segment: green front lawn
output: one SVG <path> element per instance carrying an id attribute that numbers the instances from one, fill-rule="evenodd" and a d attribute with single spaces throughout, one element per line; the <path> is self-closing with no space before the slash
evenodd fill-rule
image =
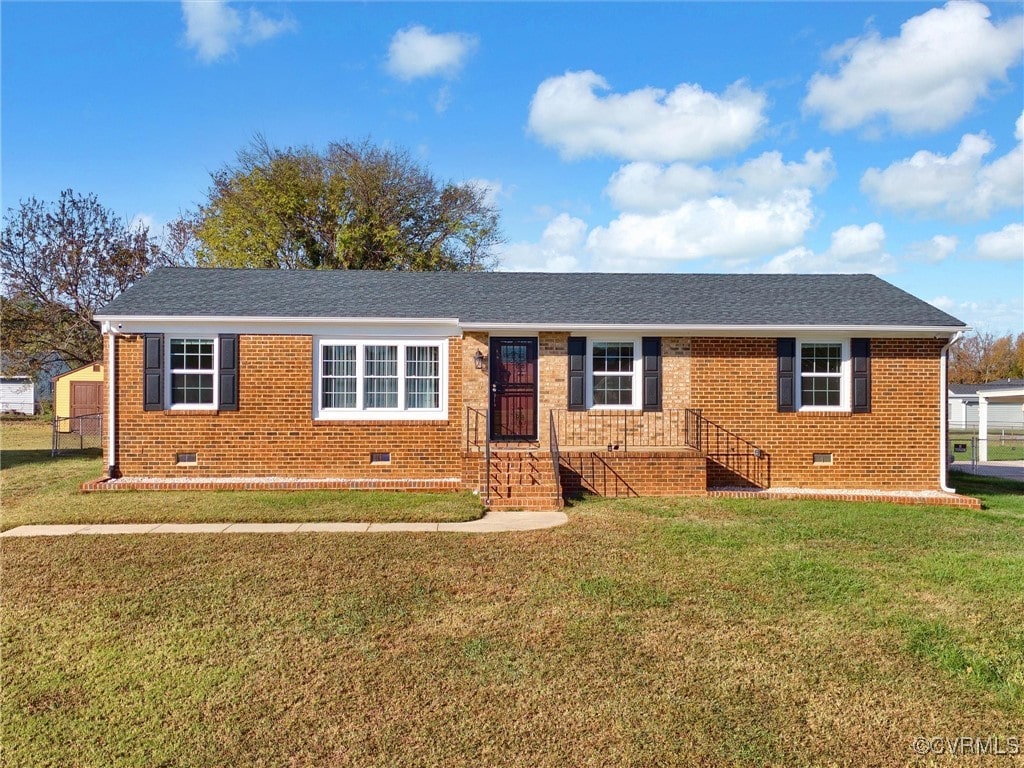
<path id="1" fill-rule="evenodd" d="M 101 477 L 104 462 L 96 450 L 50 457 L 50 423 L 36 420 L 0 421 L 0 492 L 2 496 L 1 531 L 24 524 L 151 523 L 162 522 L 327 522 L 363 521 L 378 522 L 456 522 L 480 518 L 483 510 L 478 498 L 469 493 L 425 493 L 342 491 L 200 491 L 194 492 L 166 491 L 79 493 L 81 483 Z"/>
<path id="2" fill-rule="evenodd" d="M 655 765 L 898 766 L 917 764 L 913 738 L 1024 736 L 1024 485 L 969 478 L 988 506 L 984 511 L 875 504 L 698 499 L 589 500 L 572 507 L 568 526 L 516 534 L 416 534 L 79 537 L 3 540 L 2 713 L 4 762 L 11 765 L 142 766 L 282 765 L 299 766 L 651 766 Z"/>

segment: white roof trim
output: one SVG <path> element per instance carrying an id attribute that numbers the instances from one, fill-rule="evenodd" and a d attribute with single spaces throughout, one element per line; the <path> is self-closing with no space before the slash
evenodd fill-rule
<path id="1" fill-rule="evenodd" d="M 597 331 L 640 332 L 651 331 L 689 334 L 710 332 L 719 335 L 734 333 L 750 334 L 758 332 L 773 335 L 784 333 L 799 335 L 805 333 L 841 333 L 847 335 L 859 333 L 906 333 L 949 336 L 971 329 L 962 327 L 940 326 L 810 325 L 728 325 L 693 324 L 683 325 L 608 324 L 532 323 L 490 323 L 469 322 L 460 324 L 464 330 L 481 330 L 502 331 L 525 330 L 548 331 Z"/>
<path id="2" fill-rule="evenodd" d="M 95 320 L 108 323 L 213 324 L 245 324 L 343 326 L 361 325 L 384 326 L 436 325 L 457 326 L 464 330 L 478 330 L 500 332 L 570 331 L 574 332 L 673 333 L 684 335 L 706 334 L 715 335 L 799 335 L 809 333 L 837 333 L 845 335 L 866 334 L 899 334 L 951 336 L 971 330 L 967 327 L 939 326 L 843 325 L 685 324 L 667 324 L 543 323 L 518 323 L 462 322 L 457 318 L 340 317 L 310 316 L 180 316 L 158 315 L 94 315 Z"/>
<path id="3" fill-rule="evenodd" d="M 159 315 L 94 315 L 94 320 L 103 322 L 160 323 L 243 323 L 342 325 L 359 324 L 392 325 L 459 325 L 458 318 L 417 318 L 297 316 L 291 317 L 241 315 L 237 316 L 181 316 Z"/>

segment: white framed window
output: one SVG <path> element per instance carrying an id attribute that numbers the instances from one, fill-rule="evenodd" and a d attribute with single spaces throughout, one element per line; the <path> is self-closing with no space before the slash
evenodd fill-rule
<path id="1" fill-rule="evenodd" d="M 797 388 L 798 409 L 808 411 L 850 411 L 850 348 L 848 340 L 798 340 L 796 365 L 799 376 Z"/>
<path id="2" fill-rule="evenodd" d="M 323 338 L 318 340 L 316 348 L 315 417 L 322 420 L 354 420 L 365 419 L 388 420 L 447 419 L 447 341 L 375 339 L 360 340 Z"/>
<path id="3" fill-rule="evenodd" d="M 166 402 L 171 409 L 215 409 L 217 401 L 217 345 L 215 337 L 168 336 L 166 343 L 167 374 L 166 379 Z"/>
<path id="4" fill-rule="evenodd" d="M 588 339 L 587 362 L 587 406 L 596 409 L 619 409 L 632 410 L 641 408 L 640 374 L 641 370 L 640 343 L 636 338 L 604 339 Z"/>

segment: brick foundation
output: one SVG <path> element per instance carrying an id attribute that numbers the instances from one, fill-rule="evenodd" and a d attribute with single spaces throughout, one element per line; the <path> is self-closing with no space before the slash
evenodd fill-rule
<path id="1" fill-rule="evenodd" d="M 706 494 L 706 459 L 695 452 L 682 450 L 661 452 L 610 452 L 606 451 L 564 452 L 560 455 L 560 476 L 564 497 L 577 496 L 584 492 L 611 497 L 656 496 L 701 496 Z"/>

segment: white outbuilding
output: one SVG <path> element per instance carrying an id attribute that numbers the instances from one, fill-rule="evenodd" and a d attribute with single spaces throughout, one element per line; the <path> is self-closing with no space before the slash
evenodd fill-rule
<path id="1" fill-rule="evenodd" d="M 32 379 L 27 376 L 0 377 L 0 413 L 16 413 L 31 415 L 35 414 L 35 390 Z"/>

